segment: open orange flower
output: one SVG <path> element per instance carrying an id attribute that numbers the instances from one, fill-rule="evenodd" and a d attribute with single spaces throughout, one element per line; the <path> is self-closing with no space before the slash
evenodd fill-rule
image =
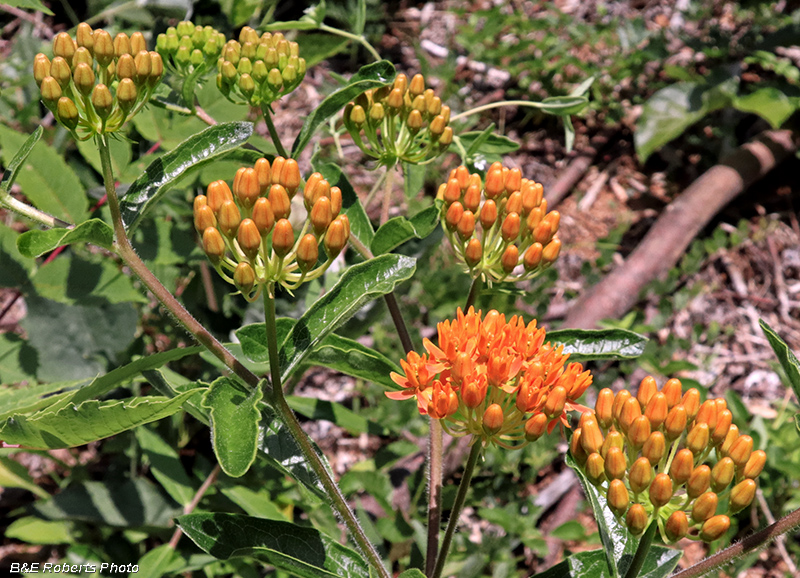
<path id="1" fill-rule="evenodd" d="M 400 360 L 405 375 L 391 374 L 393 381 L 404 388 L 400 391 L 385 394 L 391 399 L 400 400 L 416 397 L 420 413 L 440 420 L 451 435 L 476 435 L 482 437 L 484 442 L 514 449 L 536 439 L 559 424 L 567 425 L 566 412 L 573 410 L 587 410 L 576 402 L 592 382 L 592 375 L 578 363 L 566 364 L 570 354 L 563 354 L 563 346 L 557 346 L 545 341 L 546 333 L 535 321 L 526 324 L 520 315 L 509 319 L 495 310 L 489 311 L 484 318 L 481 312 L 470 308 L 466 314 L 459 308 L 455 319 L 438 324 L 438 346 L 427 339 L 423 343 L 428 354 L 409 353 L 406 360 Z"/>

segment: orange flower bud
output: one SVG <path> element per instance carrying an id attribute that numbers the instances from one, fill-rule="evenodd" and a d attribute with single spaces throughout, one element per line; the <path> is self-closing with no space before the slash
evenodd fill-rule
<path id="1" fill-rule="evenodd" d="M 41 85 L 44 78 L 50 76 L 51 61 L 43 52 L 36 55 L 34 61 L 33 70 L 34 78 L 38 86 Z"/>
<path id="2" fill-rule="evenodd" d="M 647 416 L 653 429 L 658 429 L 665 421 L 668 415 L 669 409 L 665 394 L 657 392 L 649 398 L 650 399 L 646 405 L 644 415 Z"/>
<path id="3" fill-rule="evenodd" d="M 311 211 L 310 218 L 314 231 L 317 236 L 321 235 L 327 228 L 332 221 L 333 217 L 331 207 L 331 200 L 327 197 L 320 197 L 314 205 Z"/>
<path id="4" fill-rule="evenodd" d="M 255 273 L 249 263 L 245 262 L 241 262 L 237 266 L 234 272 L 233 278 L 236 286 L 242 294 L 248 295 L 252 290 L 255 284 Z"/>
<path id="5" fill-rule="evenodd" d="M 85 22 L 80 22 L 76 31 L 76 41 L 78 46 L 92 51 L 94 44 L 93 31 L 90 25 Z"/>
<path id="6" fill-rule="evenodd" d="M 588 457 L 584 467 L 585 473 L 590 482 L 598 487 L 605 480 L 604 467 L 604 461 L 599 453 L 595 452 L 590 454 Z"/>
<path id="7" fill-rule="evenodd" d="M 146 51 L 147 47 L 145 39 L 142 33 L 136 30 L 130 37 L 131 53 L 135 55 L 142 51 Z"/>
<path id="8" fill-rule="evenodd" d="M 41 83 L 41 91 L 42 99 L 48 107 L 52 107 L 56 105 L 58 101 L 63 95 L 61 87 L 57 80 L 51 76 L 46 76 Z"/>
<path id="9" fill-rule="evenodd" d="M 465 208 L 473 212 L 476 212 L 480 206 L 481 194 L 480 185 L 472 184 L 468 186 L 468 187 L 464 195 L 464 203 Z"/>
<path id="10" fill-rule="evenodd" d="M 408 89 L 412 96 L 416 97 L 423 94 L 425 91 L 425 83 L 424 78 L 422 74 L 417 74 L 412 77 Z"/>
<path id="11" fill-rule="evenodd" d="M 694 455 L 690 450 L 684 448 L 678 452 L 672 462 L 669 472 L 670 475 L 676 484 L 680 485 L 689 480 L 693 472 L 694 466 Z"/>
<path id="12" fill-rule="evenodd" d="M 657 475 L 656 475 L 650 487 L 649 494 L 651 503 L 657 508 L 664 506 L 669 502 L 673 495 L 673 482 L 669 475 L 662 473 Z"/>
<path id="13" fill-rule="evenodd" d="M 546 264 L 550 264 L 554 262 L 557 258 L 560 252 L 561 244 L 561 240 L 556 238 L 551 240 L 544 248 L 542 252 L 542 259 Z"/>
<path id="14" fill-rule="evenodd" d="M 630 426 L 636 418 L 642 415 L 639 403 L 636 398 L 630 397 L 624 404 L 621 411 L 619 421 L 620 428 L 623 433 L 627 433 Z"/>
<path id="15" fill-rule="evenodd" d="M 403 105 L 404 96 L 404 92 L 398 88 L 396 88 L 391 91 L 386 99 L 386 105 L 395 111 L 399 110 Z"/>
<path id="16" fill-rule="evenodd" d="M 453 138 L 453 130 L 451 126 L 446 126 L 439 137 L 438 143 L 441 147 L 445 147 L 449 146 L 452 142 Z M 440 116 L 435 118 L 442 118 Z"/>
<path id="17" fill-rule="evenodd" d="M 208 205 L 208 198 L 204 195 L 200 194 L 195 197 L 193 201 L 193 211 L 197 212 L 200 208 Z"/>
<path id="18" fill-rule="evenodd" d="M 542 221 L 543 212 L 541 208 L 534 208 L 528 213 L 526 220 L 526 225 L 531 234 L 534 234 L 538 226 Z"/>
<path id="19" fill-rule="evenodd" d="M 587 454 L 599 452 L 603 445 L 604 439 L 598 424 L 594 416 L 584 418 L 581 428 L 582 430 L 581 443 Z M 548 412 L 548 405 L 551 405 L 549 396 L 545 406 L 545 412 L 552 416 L 560 415 L 563 410 L 563 403 L 558 403 L 555 405 L 560 406 L 561 411 L 554 411 Z M 551 395 L 559 388 L 563 391 L 563 387 L 560 386 L 555 388 Z M 564 398 L 567 396 L 564 391 Z"/>
<path id="20" fill-rule="evenodd" d="M 706 521 L 701 528 L 699 536 L 704 542 L 711 542 L 720 538 L 727 532 L 730 527 L 730 519 L 725 515 L 719 515 L 711 518 Z"/>
<path id="21" fill-rule="evenodd" d="M 261 192 L 257 171 L 253 168 L 242 168 L 237 171 L 233 187 L 233 191 L 239 201 L 243 207 L 248 208 L 253 207 Z"/>
<path id="22" fill-rule="evenodd" d="M 512 244 L 507 247 L 501 257 L 501 264 L 504 271 L 509 275 L 515 269 L 519 262 L 519 252 L 517 247 Z"/>
<path id="23" fill-rule="evenodd" d="M 333 218 L 337 217 L 341 211 L 343 202 L 341 189 L 336 186 L 330 187 L 330 192 L 329 196 L 331 203 L 331 210 Z"/>
<path id="24" fill-rule="evenodd" d="M 730 457 L 724 457 L 712 468 L 711 475 L 711 486 L 713 491 L 718 493 L 726 488 L 733 479 L 735 472 L 735 465 L 733 461 Z"/>
<path id="25" fill-rule="evenodd" d="M 711 518 L 716 512 L 718 504 L 718 497 L 716 493 L 712 492 L 706 492 L 699 496 L 695 501 L 692 507 L 691 514 L 692 520 L 696 522 L 703 522 Z"/>
<path id="26" fill-rule="evenodd" d="M 687 412 L 687 416 L 690 420 L 694 419 L 698 411 L 700 403 L 700 392 L 695 388 L 690 388 L 683 396 L 681 403 L 685 408 Z"/>
<path id="27" fill-rule="evenodd" d="M 638 416 L 629 425 L 627 433 L 628 439 L 632 446 L 637 450 L 641 448 L 650 436 L 651 432 L 650 422 L 646 416 Z"/>
<path id="28" fill-rule="evenodd" d="M 485 188 L 486 196 L 490 199 L 494 199 L 503 192 L 505 188 L 502 167 L 499 163 L 494 163 L 487 172 Z"/>
<path id="29" fill-rule="evenodd" d="M 719 448 L 721 455 L 726 456 L 732 444 L 738 439 L 739 435 L 739 429 L 735 424 L 731 424 L 729 428 L 725 438 Z"/>
<path id="30" fill-rule="evenodd" d="M 548 420 L 547 416 L 542 413 L 537 413 L 527 420 L 524 427 L 526 441 L 535 442 L 545 433 Z"/>
<path id="31" fill-rule="evenodd" d="M 484 413 L 483 418 L 483 428 L 486 433 L 491 436 L 497 434 L 502 428 L 504 420 L 504 414 L 501 406 L 497 404 L 490 404 Z"/>
<path id="32" fill-rule="evenodd" d="M 470 184 L 471 176 L 466 166 L 461 165 L 454 170 L 451 179 L 453 176 L 457 180 L 459 187 L 462 192 L 466 191 L 466 190 Z"/>
<path id="33" fill-rule="evenodd" d="M 756 490 L 756 482 L 751 479 L 745 479 L 732 488 L 729 499 L 730 510 L 733 514 L 745 508 L 751 504 L 754 498 Z"/>
<path id="34" fill-rule="evenodd" d="M 460 238 L 465 241 L 466 240 L 473 235 L 475 227 L 475 220 L 474 215 L 471 211 L 465 210 L 458 222 L 458 223 L 456 228 Z"/>
<path id="35" fill-rule="evenodd" d="M 294 232 L 291 224 L 286 218 L 280 218 L 276 223 L 274 228 L 272 240 L 272 246 L 275 253 L 278 257 L 283 257 L 289 253 L 294 244 Z"/>
<path id="36" fill-rule="evenodd" d="M 82 95 L 87 96 L 90 94 L 95 84 L 95 77 L 94 73 L 89 65 L 84 63 L 80 63 L 75 68 L 73 74 L 73 81 L 75 86 Z"/>
<path id="37" fill-rule="evenodd" d="M 717 423 L 711 434 L 711 439 L 712 445 L 717 445 L 724 441 L 729 431 L 732 424 L 732 414 L 730 410 L 726 409 L 718 410 L 717 419 Z"/>
<path id="38" fill-rule="evenodd" d="M 693 499 L 705 493 L 710 488 L 711 471 L 710 467 L 704 464 L 694 468 L 692 473 L 686 484 L 687 493 L 689 497 Z"/>
<path id="39" fill-rule="evenodd" d="M 431 396 L 431 400 L 428 406 L 428 414 L 435 419 L 444 419 L 453 413 L 457 408 L 457 398 L 451 388 L 440 381 L 436 380 L 433 385 L 433 390 Z M 456 404 L 454 405 L 453 400 L 455 400 Z"/>
<path id="40" fill-rule="evenodd" d="M 743 475 L 747 478 L 754 479 L 762 472 L 766 462 L 766 453 L 762 450 L 759 450 L 752 452 L 743 469 Z"/>
<path id="41" fill-rule="evenodd" d="M 125 54 L 132 55 L 130 41 L 129 37 L 124 33 L 118 33 L 115 37 L 113 42 L 114 46 L 115 54 L 118 59 L 122 57 Z"/>
<path id="42" fill-rule="evenodd" d="M 615 396 L 613 407 L 612 407 L 614 419 L 619 422 L 621 415 L 622 409 L 625 403 L 632 395 L 630 391 L 624 389 L 619 391 Z"/>
<path id="43" fill-rule="evenodd" d="M 464 252 L 465 261 L 470 267 L 474 267 L 481 261 L 482 255 L 482 248 L 481 243 L 478 239 L 474 238 L 469 241 Z"/>
<path id="44" fill-rule="evenodd" d="M 523 262 L 526 270 L 530 271 L 539 266 L 542 260 L 543 250 L 541 243 L 533 243 L 526 251 L 524 255 Z"/>
<path id="45" fill-rule="evenodd" d="M 349 226 L 346 224 L 345 215 L 341 215 L 333 220 L 327 229 L 324 240 L 324 245 L 329 258 L 332 258 L 339 254 L 346 245 L 349 237 Z"/>
<path id="46" fill-rule="evenodd" d="M 505 190 L 510 193 L 515 191 L 519 191 L 521 186 L 521 180 L 522 178 L 520 169 L 516 168 L 511 168 L 508 173 L 505 180 Z"/>
<path id="47" fill-rule="evenodd" d="M 607 499 L 609 507 L 615 515 L 620 516 L 626 512 L 629 504 L 629 496 L 628 491 L 623 481 L 619 479 L 615 479 L 610 481 L 607 493 Z"/>
<path id="48" fill-rule="evenodd" d="M 273 160 L 271 174 L 271 182 L 273 185 L 277 184 L 281 184 L 281 177 L 286 160 L 285 158 L 280 156 L 276 156 Z"/>
<path id="49" fill-rule="evenodd" d="M 629 481 L 631 489 L 635 494 L 639 494 L 649 487 L 653 479 L 653 471 L 650 461 L 644 457 L 639 457 L 632 465 L 629 472 Z"/>
<path id="50" fill-rule="evenodd" d="M 753 443 L 753 438 L 748 435 L 740 435 L 733 443 L 728 451 L 728 455 L 733 461 L 736 466 L 744 466 L 748 461 L 752 453 Z"/>
<path id="51" fill-rule="evenodd" d="M 605 472 L 608 479 L 623 479 L 627 468 L 627 459 L 623 450 L 615 446 L 611 446 L 607 451 L 605 459 Z"/>
<path id="52" fill-rule="evenodd" d="M 212 209 L 206 205 L 198 207 L 194 209 L 194 224 L 197 231 L 202 234 L 207 228 L 216 226 L 216 218 Z"/>
<path id="53" fill-rule="evenodd" d="M 271 184 L 271 168 L 268 159 L 264 158 L 259 158 L 254 165 L 254 170 L 256 171 L 261 193 L 265 192 Z M 307 189 L 314 178 L 321 179 L 321 175 L 318 173 L 313 173 L 308 180 L 306 185 Z"/>
<path id="54" fill-rule="evenodd" d="M 646 407 L 646 406 L 650 399 L 657 391 L 657 384 L 655 380 L 652 376 L 646 376 L 640 383 L 637 393 L 637 399 L 642 407 Z"/>
<path id="55" fill-rule="evenodd" d="M 152 70 L 152 63 L 150 53 L 145 50 L 135 53 L 134 61 L 136 68 L 136 73 L 135 80 L 141 84 L 147 80 Z"/>
<path id="56" fill-rule="evenodd" d="M 203 233 L 203 237 L 202 239 L 204 252 L 214 264 L 218 263 L 225 253 L 225 243 L 219 231 L 213 227 L 208 227 Z"/>
<path id="57" fill-rule="evenodd" d="M 262 236 L 266 236 L 272 229 L 275 222 L 275 218 L 271 208 L 271 206 L 267 198 L 261 197 L 256 200 L 256 201 L 253 207 L 252 215 L 252 219 Z"/>
<path id="58" fill-rule="evenodd" d="M 317 262 L 319 255 L 318 243 L 316 238 L 311 234 L 306 234 L 301 239 L 298 245 L 297 252 L 297 261 L 301 271 L 306 272 L 310 270 Z"/>
<path id="59" fill-rule="evenodd" d="M 292 197 L 299 186 L 301 181 L 301 177 L 297 160 L 289 158 L 284 162 L 279 179 L 279 183 L 285 187 Z"/>
<path id="60" fill-rule="evenodd" d="M 641 504 L 635 503 L 629 509 L 626 516 L 626 525 L 631 533 L 637 536 L 642 534 L 647 527 L 648 517 L 646 510 Z"/>
<path id="61" fill-rule="evenodd" d="M 525 215 L 529 214 L 532 210 L 540 205 L 543 195 L 543 188 L 541 184 L 530 181 L 527 187 L 523 186 L 523 195 L 522 199 L 523 203 L 523 212 Z"/>
<path id="62" fill-rule="evenodd" d="M 535 241 L 545 245 L 551 240 L 552 234 L 549 224 L 549 222 L 543 220 L 537 225 L 533 231 L 533 237 Z"/>
<path id="63" fill-rule="evenodd" d="M 224 235 L 231 237 L 235 234 L 241 221 L 241 215 L 238 207 L 233 200 L 229 200 L 225 199 L 222 203 L 217 213 L 217 217 L 219 224 L 219 228 Z"/>
<path id="64" fill-rule="evenodd" d="M 673 407 L 668 414 L 664 426 L 666 437 L 671 441 L 675 440 L 683 434 L 687 424 L 687 413 L 685 409 L 682 405 L 678 404 Z"/>
<path id="65" fill-rule="evenodd" d="M 225 200 L 233 200 L 233 196 L 230 189 L 225 181 L 219 180 L 209 184 L 207 188 L 207 193 L 208 205 L 216 212 L 218 211 Z"/>
<path id="66" fill-rule="evenodd" d="M 581 427 L 574 430 L 570 440 L 570 453 L 577 463 L 580 465 L 584 464 L 588 456 L 583 448 L 580 440 L 582 433 Z M 608 468 L 608 461 L 606 457 L 606 462 L 605 467 Z"/>
<path id="67" fill-rule="evenodd" d="M 393 83 L 393 89 L 397 90 L 401 93 L 405 93 L 407 89 L 408 85 L 408 80 L 406 75 L 402 73 L 398 74 Z"/>
<path id="68" fill-rule="evenodd" d="M 252 219 L 244 219 L 240 224 L 237 231 L 237 240 L 240 247 L 247 256 L 251 259 L 255 258 L 261 246 L 261 235 L 258 228 Z"/>
<path id="69" fill-rule="evenodd" d="M 76 49 L 75 43 L 68 33 L 62 32 L 53 37 L 53 53 L 55 57 L 60 57 L 66 60 L 67 64 L 71 65 L 73 56 Z"/>
<path id="70" fill-rule="evenodd" d="M 716 426 L 718 418 L 718 412 L 716 404 L 713 400 L 707 400 L 700 405 L 697 415 L 695 419 L 695 423 L 707 423 L 711 432 Z"/>
<path id="71" fill-rule="evenodd" d="M 452 231 L 456 229 L 464 213 L 463 205 L 458 201 L 454 201 L 448 208 L 445 215 L 445 222 L 448 229 Z"/>
<path id="72" fill-rule="evenodd" d="M 501 231 L 503 240 L 507 242 L 512 242 L 519 236 L 520 226 L 520 216 L 515 212 L 510 212 L 505 218 L 503 222 Z"/>
<path id="73" fill-rule="evenodd" d="M 672 513 L 665 524 L 665 533 L 670 542 L 674 542 L 686 536 L 689 527 L 688 520 L 685 512 L 679 510 Z"/>
<path id="74" fill-rule="evenodd" d="M 60 57 L 56 57 L 51 61 L 49 74 L 58 82 L 62 89 L 66 87 L 69 83 L 71 78 L 71 70 L 69 64 L 67 64 L 66 60 Z"/>
<path id="75" fill-rule="evenodd" d="M 279 184 L 273 184 L 269 190 L 268 199 L 276 219 L 284 219 L 288 218 L 291 212 L 291 202 L 285 188 Z"/>
<path id="76" fill-rule="evenodd" d="M 516 191 L 510 195 L 506 202 L 504 210 L 506 214 L 508 214 L 513 212 L 518 213 L 522 213 L 523 206 L 522 205 L 522 194 L 518 191 Z"/>
<path id="77" fill-rule="evenodd" d="M 451 177 L 446 183 L 443 195 L 444 200 L 447 204 L 455 202 L 460 200 L 461 196 L 461 190 L 457 179 Z"/>
<path id="78" fill-rule="evenodd" d="M 651 433 L 647 440 L 642 447 L 642 455 L 648 459 L 653 464 L 658 464 L 666 452 L 666 443 L 664 435 L 659 430 Z"/>
<path id="79" fill-rule="evenodd" d="M 669 408 L 671 408 L 681 402 L 682 385 L 679 379 L 672 378 L 665 383 L 661 391 L 666 396 Z"/>
<path id="80" fill-rule="evenodd" d="M 604 388 L 599 391 L 595 407 L 595 411 L 598 422 L 603 429 L 608 429 L 613 422 L 613 410 L 614 396 L 613 391 L 609 388 Z"/>
<path id="81" fill-rule="evenodd" d="M 467 407 L 473 409 L 482 404 L 485 399 L 488 383 L 485 376 L 470 375 L 464 377 L 461 386 L 461 397 Z"/>
<path id="82" fill-rule="evenodd" d="M 497 220 L 498 214 L 496 203 L 492 200 L 486 200 L 480 210 L 480 221 L 484 232 L 490 230 Z"/>
<path id="83" fill-rule="evenodd" d="M 625 442 L 624 437 L 621 433 L 615 430 L 612 430 L 607 433 L 600 452 L 604 459 L 607 459 L 607 454 L 610 447 L 618 447 L 621 451 L 624 447 Z"/>
<path id="84" fill-rule="evenodd" d="M 704 451 L 707 447 L 710 435 L 709 432 L 709 427 L 707 423 L 698 423 L 688 432 L 685 443 L 687 448 L 691 450 L 694 454 L 698 454 Z"/>

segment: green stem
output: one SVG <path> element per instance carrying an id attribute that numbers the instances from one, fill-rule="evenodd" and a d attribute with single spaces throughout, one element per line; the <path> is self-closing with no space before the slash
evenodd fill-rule
<path id="1" fill-rule="evenodd" d="M 308 463 L 320 480 L 332 504 L 372 567 L 376 570 L 381 578 L 390 578 L 390 574 L 385 567 L 380 556 L 362 529 L 354 513 L 347 503 L 341 491 L 313 446 L 311 441 L 300 425 L 285 398 L 282 387 L 279 363 L 274 297 L 265 289 L 264 294 L 266 332 L 272 381 L 272 399 L 273 405 L 297 442 Z"/>
<path id="2" fill-rule="evenodd" d="M 464 312 L 468 311 L 470 307 L 474 306 L 481 289 L 482 284 L 480 276 L 473 279 L 467 299 L 465 307 Z"/>
<path id="3" fill-rule="evenodd" d="M 271 139 L 275 145 L 279 155 L 285 158 L 289 158 L 289 155 L 283 146 L 272 118 L 272 113 L 269 106 L 264 105 L 262 109 L 263 114 Z"/>
<path id="4" fill-rule="evenodd" d="M 674 575 L 670 578 L 695 578 L 706 574 L 729 563 L 735 559 L 747 553 L 761 548 L 773 539 L 794 529 L 800 527 L 800 509 L 797 509 L 769 526 L 747 537 L 725 549 Z"/>
<path id="5" fill-rule="evenodd" d="M 474 437 L 472 446 L 458 490 L 445 533 L 442 542 L 440 551 L 438 555 L 434 572 L 431 578 L 440 578 L 442 574 L 444 566 L 460 515 L 462 509 L 464 505 L 469 487 L 482 447 L 481 442 L 479 437 Z"/>
<path id="6" fill-rule="evenodd" d="M 377 51 L 366 39 L 363 35 L 357 35 L 327 25 L 323 23 L 319 25 L 319 30 L 320 30 L 358 42 L 367 50 L 376 61 L 380 61 L 381 57 Z"/>
<path id="7" fill-rule="evenodd" d="M 105 135 L 98 135 L 97 140 L 99 149 L 108 204 L 111 213 L 115 235 L 115 248 L 117 253 L 145 286 L 188 332 L 246 383 L 253 387 L 258 385 L 260 379 L 237 360 L 203 325 L 199 323 L 163 285 L 138 256 L 129 241 L 121 217 L 112 168 L 109 147 Z"/>
<path id="8" fill-rule="evenodd" d="M 393 185 L 395 165 L 393 164 L 387 167 L 384 182 L 384 196 L 382 204 L 382 209 L 380 219 L 380 224 L 382 225 L 389 219 L 389 211 L 391 203 L 391 197 L 393 189 Z"/>
<path id="9" fill-rule="evenodd" d="M 638 545 L 633 559 L 630 566 L 627 571 L 624 578 L 637 578 L 645 561 L 653 541 L 657 527 L 657 521 L 653 520 L 641 538 Z"/>
<path id="10" fill-rule="evenodd" d="M 450 121 L 451 123 L 462 118 L 488 110 L 506 106 L 518 106 L 534 108 L 541 108 L 544 106 L 542 103 L 522 100 L 510 100 L 506 101 L 501 101 L 479 106 L 460 113 L 451 117 Z"/>
<path id="11" fill-rule="evenodd" d="M 440 526 L 441 528 L 441 492 L 443 473 L 443 429 L 440 420 L 431 418 L 429 433 L 429 478 L 428 482 L 429 490 L 427 542 L 425 573 L 427 577 L 433 576 L 438 553 Z"/>
<path id="12" fill-rule="evenodd" d="M 72 228 L 73 225 L 50 215 L 12 197 L 8 192 L 0 191 L 0 205 L 4 205 L 9 209 L 34 221 L 48 228 Z"/>

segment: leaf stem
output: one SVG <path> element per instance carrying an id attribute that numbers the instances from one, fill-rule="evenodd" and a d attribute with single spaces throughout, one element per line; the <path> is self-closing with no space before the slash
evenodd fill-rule
<path id="1" fill-rule="evenodd" d="M 11 194 L 6 191 L 0 190 L 0 205 L 4 205 L 9 209 L 42 225 L 49 228 L 73 228 L 71 224 L 41 211 L 30 205 L 14 198 Z"/>
<path id="2" fill-rule="evenodd" d="M 272 382 L 271 398 L 274 407 L 298 444 L 310 466 L 321 482 L 334 508 L 344 522 L 347 528 L 369 563 L 377 572 L 381 578 L 390 578 L 390 575 L 383 563 L 380 556 L 369 540 L 328 469 L 316 451 L 310 439 L 301 426 L 287 402 L 284 395 L 281 381 L 277 335 L 274 296 L 271 291 L 264 288 L 265 324 Z"/>
<path id="3" fill-rule="evenodd" d="M 482 286 L 482 282 L 480 276 L 473 279 L 467 299 L 464 310 L 465 313 L 474 305 L 480 292 Z"/>
<path id="4" fill-rule="evenodd" d="M 121 216 L 115 185 L 108 142 L 106 136 L 101 134 L 97 138 L 103 172 L 104 183 L 114 228 L 116 252 L 145 286 L 188 332 L 246 383 L 254 388 L 258 386 L 259 378 L 248 369 L 231 353 L 201 324 L 195 319 L 147 267 L 134 250 L 127 236 Z"/>
<path id="5" fill-rule="evenodd" d="M 473 437 L 473 443 L 457 493 L 444 536 L 442 542 L 440 551 L 438 555 L 434 572 L 431 578 L 440 578 L 442 574 L 453 536 L 459 520 L 461 511 L 464 505 L 469 487 L 482 447 L 481 442 L 479 437 Z"/>
<path id="6" fill-rule="evenodd" d="M 732 561 L 736 558 L 762 547 L 775 538 L 792 530 L 800 527 L 800 508 L 780 519 L 776 522 L 719 552 L 684 570 L 675 574 L 670 578 L 693 578 L 701 576 Z"/>
<path id="7" fill-rule="evenodd" d="M 657 527 L 657 522 L 654 518 L 640 540 L 630 566 L 625 574 L 625 578 L 637 578 L 642 568 L 653 541 Z"/>
<path id="8" fill-rule="evenodd" d="M 369 43 L 363 35 L 357 35 L 330 26 L 320 22 L 318 29 L 339 36 L 358 42 L 367 50 L 376 61 L 380 61 L 382 58 L 375 48 Z"/>
<path id="9" fill-rule="evenodd" d="M 488 110 L 501 107 L 510 106 L 520 106 L 540 109 L 548 106 L 540 102 L 521 100 L 507 100 L 487 104 L 476 107 L 452 116 L 450 120 L 451 123 L 462 118 Z"/>
<path id="10" fill-rule="evenodd" d="M 290 158 L 280 139 L 279 135 L 272 119 L 272 111 L 268 105 L 263 105 L 262 110 L 265 121 L 272 141 L 279 155 L 285 158 Z"/>

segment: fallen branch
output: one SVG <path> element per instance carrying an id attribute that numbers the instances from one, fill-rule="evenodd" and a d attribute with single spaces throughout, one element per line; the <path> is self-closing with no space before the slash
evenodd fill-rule
<path id="1" fill-rule="evenodd" d="M 565 320 L 564 327 L 577 328 L 592 328 L 603 318 L 620 318 L 635 304 L 642 289 L 654 279 L 663 277 L 679 260 L 692 240 L 722 208 L 749 186 L 761 178 L 798 149 L 789 130 L 771 130 L 763 133 L 753 141 L 740 147 L 702 175 L 669 205 L 626 261 L 603 279 L 572 307 Z"/>
<path id="2" fill-rule="evenodd" d="M 614 131 L 607 129 L 592 137 L 588 146 L 577 153 L 575 157 L 559 176 L 556 181 L 545 190 L 549 208 L 553 208 L 565 198 L 574 188 L 591 166 L 599 153 L 608 142 Z"/>

